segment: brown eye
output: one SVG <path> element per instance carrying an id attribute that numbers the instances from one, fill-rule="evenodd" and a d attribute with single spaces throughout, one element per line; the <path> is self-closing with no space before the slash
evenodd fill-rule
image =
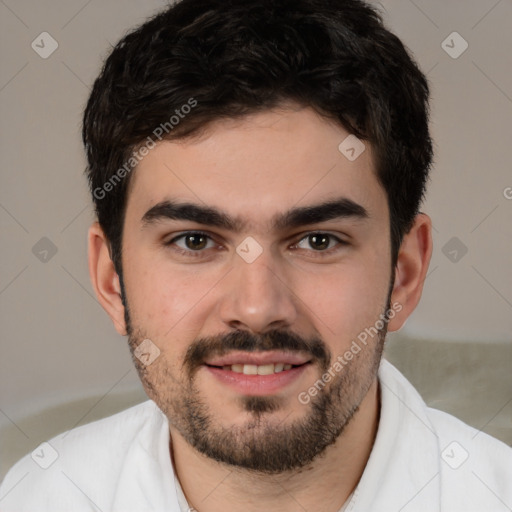
<path id="1" fill-rule="evenodd" d="M 170 246 L 183 253 L 188 253 L 191 255 L 194 253 L 202 253 L 205 249 L 209 249 L 215 247 L 215 243 L 211 237 L 205 233 L 199 232 L 186 232 L 165 243 L 166 246 Z"/>
<path id="2" fill-rule="evenodd" d="M 297 245 L 300 249 L 312 250 L 316 252 L 325 252 L 329 249 L 333 248 L 337 245 L 343 245 L 344 242 L 335 236 L 327 233 L 316 232 L 318 233 L 310 233 L 302 238 Z"/>
<path id="3" fill-rule="evenodd" d="M 337 255 L 351 244 L 343 239 L 341 239 L 337 236 L 327 232 L 311 232 L 303 234 L 302 238 L 293 247 L 293 249 L 299 249 L 304 256 L 310 258 L 330 258 Z"/>
<path id="4" fill-rule="evenodd" d="M 330 239 L 329 235 L 323 234 L 313 234 L 308 236 L 308 242 L 311 247 L 316 250 L 326 250 L 329 246 Z"/>
<path id="5" fill-rule="evenodd" d="M 200 250 L 205 248 L 207 244 L 207 237 L 199 233 L 193 234 L 188 234 L 184 236 L 185 243 L 186 247 L 192 250 Z"/>

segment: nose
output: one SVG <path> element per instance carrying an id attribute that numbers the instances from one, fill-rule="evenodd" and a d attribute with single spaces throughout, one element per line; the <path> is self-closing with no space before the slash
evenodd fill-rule
<path id="1" fill-rule="evenodd" d="M 227 282 L 220 303 L 219 309 L 222 322 L 232 329 L 241 329 L 261 333 L 274 329 L 285 329 L 290 327 L 295 323 L 297 316 L 296 298 L 286 276 L 272 260 L 271 251 L 264 251 L 252 264 L 245 261 L 237 255 L 234 255 L 233 270 L 226 276 Z"/>

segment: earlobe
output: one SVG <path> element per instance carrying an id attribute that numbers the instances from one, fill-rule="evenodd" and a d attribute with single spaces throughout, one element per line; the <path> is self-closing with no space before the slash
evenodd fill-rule
<path id="1" fill-rule="evenodd" d="M 390 332 L 399 330 L 417 306 L 421 296 L 432 253 L 432 228 L 431 219 L 425 214 L 420 213 L 416 217 L 411 230 L 404 236 L 399 252 L 395 272 L 395 279 L 391 299 L 391 304 L 398 303 L 402 306 L 401 310 L 389 321 L 388 328 Z"/>
<path id="2" fill-rule="evenodd" d="M 123 335 L 127 334 L 124 316 L 124 308 L 121 298 L 121 291 L 119 277 L 110 256 L 109 245 L 108 241 L 98 222 L 96 222 L 89 228 L 88 237 L 88 262 L 90 278 L 98 300 L 112 320 L 116 329 L 119 334 Z"/>

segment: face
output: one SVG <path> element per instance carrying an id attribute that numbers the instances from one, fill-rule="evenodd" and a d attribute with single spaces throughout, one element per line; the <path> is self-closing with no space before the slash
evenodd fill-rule
<path id="1" fill-rule="evenodd" d="M 173 430 L 199 451 L 219 461 L 258 471 L 279 472 L 307 465 L 338 438 L 374 382 L 386 329 L 381 320 L 389 307 L 391 272 L 389 217 L 385 191 L 376 179 L 370 145 L 352 162 L 337 148 L 349 133 L 306 108 L 269 111 L 234 120 L 216 121 L 200 138 L 163 142 L 149 152 L 136 169 L 128 198 L 123 237 L 122 261 L 129 340 L 133 352 L 142 342 L 158 355 L 155 360 L 133 357 L 146 392 L 166 414 Z M 377 327 L 378 335 L 369 336 L 350 360 L 343 358 L 364 331 Z"/>

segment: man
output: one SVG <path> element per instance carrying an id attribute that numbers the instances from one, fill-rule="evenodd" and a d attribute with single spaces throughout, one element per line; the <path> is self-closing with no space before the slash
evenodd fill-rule
<path id="1" fill-rule="evenodd" d="M 48 469 L 39 468 L 26 456 L 7 475 L 0 492 L 2 511 L 276 511 L 500 511 L 512 508 L 512 454 L 506 445 L 425 404 L 404 377 L 381 357 L 387 331 L 398 331 L 419 302 L 432 250 L 430 218 L 419 211 L 433 154 L 428 127 L 428 83 L 398 39 L 384 28 L 376 11 L 357 0 L 182 0 L 126 36 L 112 52 L 94 86 L 84 114 L 83 136 L 88 159 L 88 175 L 98 220 L 89 230 L 89 269 L 96 295 L 122 336 L 127 334 L 134 361 L 150 401 L 48 441 L 59 457 Z"/>

